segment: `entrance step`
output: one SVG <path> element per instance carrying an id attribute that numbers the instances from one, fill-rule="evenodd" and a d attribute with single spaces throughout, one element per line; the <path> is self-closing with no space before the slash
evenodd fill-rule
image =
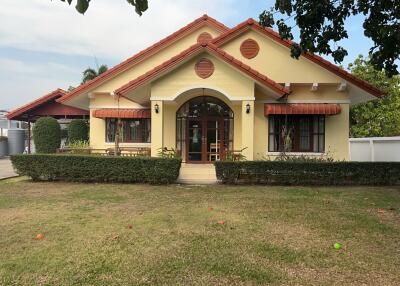
<path id="1" fill-rule="evenodd" d="M 216 184 L 217 182 L 215 166 L 212 164 L 190 164 L 182 163 L 178 179 L 178 183 L 185 184 L 195 184 L 199 185 L 210 184 Z"/>

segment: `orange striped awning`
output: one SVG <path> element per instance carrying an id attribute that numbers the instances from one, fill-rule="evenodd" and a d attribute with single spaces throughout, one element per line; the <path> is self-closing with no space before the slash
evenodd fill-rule
<path id="1" fill-rule="evenodd" d="M 279 115 L 280 114 L 284 115 L 288 114 L 295 115 L 336 115 L 341 112 L 341 108 L 339 104 L 321 104 L 312 103 L 308 104 L 264 104 L 264 114 L 265 116 L 273 114 Z"/>
<path id="2" fill-rule="evenodd" d="M 149 109 L 98 109 L 93 112 L 93 116 L 97 118 L 151 118 L 151 110 Z"/>

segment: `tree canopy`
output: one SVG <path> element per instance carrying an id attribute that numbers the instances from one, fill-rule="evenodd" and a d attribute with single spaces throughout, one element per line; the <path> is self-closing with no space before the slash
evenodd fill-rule
<path id="1" fill-rule="evenodd" d="M 347 68 L 356 76 L 367 81 L 388 94 L 385 97 L 353 106 L 350 111 L 350 135 L 353 137 L 396 136 L 400 136 L 400 75 L 397 75 L 390 78 L 381 70 L 376 70 L 371 63 L 370 59 L 360 56 Z"/>
<path id="2" fill-rule="evenodd" d="M 364 35 L 372 40 L 374 44 L 370 49 L 370 58 L 369 62 L 378 70 L 384 69 L 388 76 L 392 76 L 398 74 L 397 64 L 400 54 L 400 1 L 386 0 L 348 0 L 344 1 L 330 0 L 275 0 L 275 6 L 269 10 L 265 10 L 260 15 L 260 24 L 266 27 L 273 27 L 276 23 L 281 38 L 291 40 L 293 39 L 292 29 L 297 26 L 300 33 L 300 43 L 292 45 L 291 52 L 292 57 L 298 58 L 302 53 L 307 52 L 331 55 L 337 63 L 342 62 L 344 57 L 348 54 L 345 48 L 335 43 L 345 38 L 349 38 L 345 26 L 346 20 L 350 17 L 356 15 L 363 15 L 365 18 L 363 23 Z M 275 17 L 278 13 L 284 16 L 276 21 Z M 292 18 L 295 22 L 295 26 L 288 25 Z"/>
<path id="3" fill-rule="evenodd" d="M 374 44 L 370 48 L 370 63 L 378 70 L 384 70 L 389 77 L 398 74 L 398 63 L 400 56 L 400 1 L 386 0 L 348 0 L 344 1 L 332 0 L 275 0 L 275 5 L 269 10 L 265 10 L 259 15 L 260 24 L 265 27 L 272 27 L 276 24 L 281 38 L 293 40 L 292 28 L 298 27 L 300 34 L 300 40 L 298 44 L 293 44 L 291 50 L 292 57 L 297 58 L 303 53 L 308 52 L 332 56 L 336 63 L 340 63 L 348 53 L 345 48 L 337 44 L 341 40 L 349 37 L 345 27 L 346 20 L 352 16 L 360 15 L 364 17 L 363 27 L 365 36 L 372 40 Z M 148 9 L 148 0 L 125 0 L 135 8 L 136 13 L 140 15 Z M 76 0 L 76 10 L 80 13 L 84 14 L 94 0 Z M 71 5 L 74 0 L 60 0 Z M 294 26 L 288 24 L 294 20 Z M 274 19 L 278 15 L 282 16 L 278 19 Z"/>
<path id="4" fill-rule="evenodd" d="M 102 65 L 98 67 L 97 72 L 95 69 L 91 68 L 90 67 L 86 69 L 83 73 L 82 84 L 90 80 L 92 80 L 101 74 L 107 71 L 108 69 L 107 65 Z"/>
<path id="5" fill-rule="evenodd" d="M 148 0 L 126 0 L 129 4 L 135 7 L 135 10 L 138 15 L 142 15 L 142 13 L 148 9 Z M 76 4 L 75 7 L 78 12 L 82 14 L 86 12 L 89 7 L 91 0 L 76 0 Z M 70 5 L 72 4 L 73 0 L 61 0 L 62 2 L 66 2 Z"/>

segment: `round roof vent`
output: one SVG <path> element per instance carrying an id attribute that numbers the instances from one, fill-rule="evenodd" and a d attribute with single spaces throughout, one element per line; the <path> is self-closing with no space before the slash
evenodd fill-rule
<path id="1" fill-rule="evenodd" d="M 207 32 L 204 32 L 202 33 L 198 36 L 197 41 L 199 43 L 203 43 L 211 41 L 213 38 L 211 34 Z"/>
<path id="2" fill-rule="evenodd" d="M 240 49 L 242 56 L 248 59 L 251 59 L 257 56 L 259 52 L 260 49 L 258 44 L 255 40 L 251 39 L 244 40 L 240 47 Z"/>
<path id="3" fill-rule="evenodd" d="M 195 71 L 197 75 L 201 78 L 205 79 L 209 77 L 213 74 L 214 70 L 214 65 L 211 60 L 210 60 L 206 58 L 203 58 L 199 59 L 195 66 Z"/>

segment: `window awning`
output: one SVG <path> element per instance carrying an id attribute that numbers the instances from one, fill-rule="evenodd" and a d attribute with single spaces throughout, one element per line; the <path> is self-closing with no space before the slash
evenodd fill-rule
<path id="1" fill-rule="evenodd" d="M 141 118 L 151 118 L 151 110 L 149 109 L 98 109 L 93 112 L 93 116 L 97 118 L 134 118 L 132 119 Z"/>
<path id="2" fill-rule="evenodd" d="M 273 114 L 277 115 L 281 114 L 282 115 L 290 114 L 288 115 L 336 115 L 341 112 L 341 108 L 339 104 L 325 104 L 309 103 L 311 104 L 305 103 L 307 104 L 264 104 L 264 114 L 265 116 Z"/>

